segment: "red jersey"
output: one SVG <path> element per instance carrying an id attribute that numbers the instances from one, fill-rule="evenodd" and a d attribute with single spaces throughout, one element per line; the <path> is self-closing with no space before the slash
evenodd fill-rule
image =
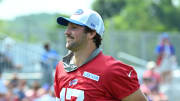
<path id="1" fill-rule="evenodd" d="M 66 72 L 64 68 L 63 62 L 59 62 L 56 68 L 54 84 L 55 92 L 56 97 L 60 98 L 60 101 L 119 101 L 139 89 L 139 83 L 137 78 L 137 74 L 133 68 L 132 67 L 121 62 L 116 60 L 110 56 L 105 56 L 101 51 L 97 56 L 87 63 L 81 66 L 76 70 L 71 72 Z"/>

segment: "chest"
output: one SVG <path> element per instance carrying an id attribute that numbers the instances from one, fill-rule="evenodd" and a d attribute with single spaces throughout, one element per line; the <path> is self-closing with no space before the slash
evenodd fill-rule
<path id="1" fill-rule="evenodd" d="M 86 69 L 80 69 L 82 68 L 75 70 L 77 71 L 70 72 L 66 72 L 63 70 L 61 70 L 59 75 L 58 76 L 58 80 L 60 83 L 60 88 L 72 88 L 84 90 L 92 90 L 90 89 L 94 90 L 94 89 L 102 86 L 102 82 L 103 76 L 101 72 L 97 71 L 90 70 Z"/>
<path id="2" fill-rule="evenodd" d="M 102 68 L 100 67 L 90 67 L 91 69 L 84 67 L 85 68 L 81 67 L 83 68 L 79 68 L 75 71 L 71 72 L 68 73 L 63 70 L 62 69 L 58 76 L 59 85 L 60 93 L 61 98 L 72 99 L 73 99 L 74 96 L 76 100 L 77 98 L 81 99 L 82 98 L 87 100 L 88 101 L 93 98 L 97 98 L 100 99 L 100 98 L 104 99 L 104 98 L 107 93 L 104 88 L 103 85 L 104 76 L 104 72 L 103 70 L 95 69 L 94 71 L 94 68 Z M 61 100 L 64 101 L 64 99 Z M 77 99 L 76 101 L 78 101 Z M 80 99 L 79 101 L 81 101 Z M 71 97 L 68 97 L 69 96 Z"/>

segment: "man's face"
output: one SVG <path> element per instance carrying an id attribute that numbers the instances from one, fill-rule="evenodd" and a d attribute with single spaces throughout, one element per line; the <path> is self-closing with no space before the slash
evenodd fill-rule
<path id="1" fill-rule="evenodd" d="M 84 47 L 87 43 L 87 35 L 84 31 L 84 27 L 82 26 L 77 25 L 72 23 L 69 23 L 65 32 L 66 40 L 66 48 L 72 51 L 76 51 L 80 49 L 82 49 L 82 47 Z"/>

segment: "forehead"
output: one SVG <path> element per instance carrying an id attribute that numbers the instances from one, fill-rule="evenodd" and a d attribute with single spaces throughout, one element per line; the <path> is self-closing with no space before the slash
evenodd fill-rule
<path id="1" fill-rule="evenodd" d="M 69 22 L 68 25 L 68 27 L 75 27 L 84 28 L 84 26 L 83 26 Z"/>

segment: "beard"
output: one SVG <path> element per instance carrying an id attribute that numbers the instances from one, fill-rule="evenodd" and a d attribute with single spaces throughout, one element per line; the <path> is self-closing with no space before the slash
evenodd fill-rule
<path id="1" fill-rule="evenodd" d="M 77 50 L 78 45 L 79 46 L 77 42 L 66 42 L 66 48 L 69 50 L 73 51 Z"/>
<path id="2" fill-rule="evenodd" d="M 67 37 L 66 40 L 66 48 L 70 50 L 72 50 L 75 46 L 74 37 L 69 35 L 70 36 L 65 36 Z"/>
<path id="3" fill-rule="evenodd" d="M 74 40 L 76 39 L 72 36 L 67 36 L 66 47 L 67 49 L 73 51 L 78 51 L 76 50 L 80 49 L 80 47 L 81 47 L 88 42 L 85 41 L 87 41 L 86 38 L 85 34 L 84 36 L 83 34 L 78 40 Z"/>

